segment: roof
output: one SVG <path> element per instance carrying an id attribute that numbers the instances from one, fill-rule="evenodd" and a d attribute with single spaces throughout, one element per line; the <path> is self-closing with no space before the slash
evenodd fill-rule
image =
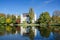
<path id="1" fill-rule="evenodd" d="M 23 13 L 23 17 L 28 17 L 30 15 L 27 13 Z"/>

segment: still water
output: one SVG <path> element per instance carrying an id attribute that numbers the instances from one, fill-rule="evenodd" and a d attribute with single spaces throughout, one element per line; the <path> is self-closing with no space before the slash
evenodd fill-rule
<path id="1" fill-rule="evenodd" d="M 20 31 L 19 31 L 20 29 L 18 31 L 18 33 L 16 34 L 16 31 L 17 29 L 13 27 L 10 26 L 7 27 L 7 26 L 5 27 L 5 26 L 2 26 L 0 27 L 0 40 L 60 40 L 60 34 L 58 30 L 56 31 L 56 30 L 53 30 L 53 31 L 50 28 L 40 28 L 40 30 L 37 29 L 37 33 L 35 37 L 34 34 L 31 30 L 30 35 L 23 35 L 23 36 L 20 34 Z M 6 29 L 6 27 L 8 28 Z M 12 30 L 13 29 L 13 30 Z M 16 30 L 15 29 L 16 29 Z"/>

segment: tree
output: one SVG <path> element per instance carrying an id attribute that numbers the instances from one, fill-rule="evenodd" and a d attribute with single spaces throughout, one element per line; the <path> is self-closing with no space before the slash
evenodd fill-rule
<path id="1" fill-rule="evenodd" d="M 11 15 L 8 14 L 6 18 L 6 23 L 8 24 L 12 22 L 12 19 Z"/>
<path id="2" fill-rule="evenodd" d="M 19 15 L 16 19 L 16 23 L 18 23 L 19 25 L 20 21 L 20 17 Z"/>
<path id="3" fill-rule="evenodd" d="M 0 17 L 5 17 L 6 15 L 2 13 L 0 13 Z"/>
<path id="4" fill-rule="evenodd" d="M 6 18 L 6 23 L 8 24 L 12 22 L 11 18 Z"/>
<path id="5" fill-rule="evenodd" d="M 56 10 L 58 11 L 54 11 L 53 13 L 52 20 L 53 23 L 60 23 L 60 11 Z"/>
<path id="6" fill-rule="evenodd" d="M 15 23 L 16 21 L 16 16 L 14 15 L 10 15 L 8 14 L 6 19 L 6 23 Z"/>
<path id="7" fill-rule="evenodd" d="M 50 16 L 48 12 L 43 12 L 40 16 L 38 20 L 39 23 L 48 23 L 50 20 Z"/>
<path id="8" fill-rule="evenodd" d="M 32 7 L 29 11 L 29 14 L 30 22 L 31 24 L 34 17 L 34 13 Z"/>
<path id="9" fill-rule="evenodd" d="M 5 23 L 6 19 L 6 15 L 2 13 L 0 13 L 0 23 Z"/>
<path id="10" fill-rule="evenodd" d="M 11 15 L 12 23 L 15 23 L 16 21 L 16 16 L 15 15 Z"/>
<path id="11" fill-rule="evenodd" d="M 4 17 L 0 17 L 0 23 L 2 24 L 6 23 L 6 18 Z"/>

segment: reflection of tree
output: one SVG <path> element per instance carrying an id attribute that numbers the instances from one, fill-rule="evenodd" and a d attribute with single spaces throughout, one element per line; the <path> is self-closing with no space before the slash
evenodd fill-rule
<path id="1" fill-rule="evenodd" d="M 44 28 L 40 28 L 40 32 L 41 36 L 45 37 L 49 37 L 51 31 L 50 28 L 46 28 L 42 27 Z"/>
<path id="2" fill-rule="evenodd" d="M 33 40 L 34 38 L 34 31 L 33 33 L 32 27 L 30 27 L 29 34 L 29 36 L 30 40 Z"/>
<path id="3" fill-rule="evenodd" d="M 6 28 L 7 33 L 9 34 L 10 33 L 14 34 L 16 31 L 16 27 L 7 25 Z"/>
<path id="4" fill-rule="evenodd" d="M 4 35 L 5 33 L 4 32 L 0 32 L 0 36 Z"/>
<path id="5" fill-rule="evenodd" d="M 52 30 L 55 40 L 60 40 L 60 28 L 55 26 L 53 27 L 57 27 L 52 29 Z"/>
<path id="6" fill-rule="evenodd" d="M 16 27 L 13 26 L 12 29 L 11 33 L 12 32 L 13 35 L 16 31 Z"/>
<path id="7" fill-rule="evenodd" d="M 12 31 L 12 27 L 8 25 L 7 24 L 6 29 L 7 33 L 10 33 Z"/>
<path id="8" fill-rule="evenodd" d="M 4 35 L 5 33 L 5 26 L 0 25 L 0 35 Z"/>

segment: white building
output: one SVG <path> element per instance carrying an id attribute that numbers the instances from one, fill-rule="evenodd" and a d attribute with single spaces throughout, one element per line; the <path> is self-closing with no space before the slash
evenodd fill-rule
<path id="1" fill-rule="evenodd" d="M 28 13 L 25 13 L 21 14 L 21 23 L 26 22 L 30 21 L 29 20 L 29 18 L 28 15 L 29 17 Z"/>
<path id="2" fill-rule="evenodd" d="M 21 15 L 21 23 L 25 22 L 24 21 L 28 22 L 29 20 L 29 14 L 28 13 L 24 13 L 22 14 Z M 34 18 L 33 18 L 32 22 L 33 24 L 36 20 L 36 14 L 34 14 Z"/>
<path id="3" fill-rule="evenodd" d="M 27 22 L 28 24 L 29 22 L 29 14 L 28 13 L 25 13 L 21 14 L 21 23 Z M 21 26 L 21 35 L 23 35 L 23 33 L 26 33 L 26 29 Z M 36 14 L 34 14 L 34 19 L 33 17 L 32 23 L 35 23 L 36 19 Z M 36 28 L 32 27 L 33 31 L 34 30 L 36 36 Z"/>

